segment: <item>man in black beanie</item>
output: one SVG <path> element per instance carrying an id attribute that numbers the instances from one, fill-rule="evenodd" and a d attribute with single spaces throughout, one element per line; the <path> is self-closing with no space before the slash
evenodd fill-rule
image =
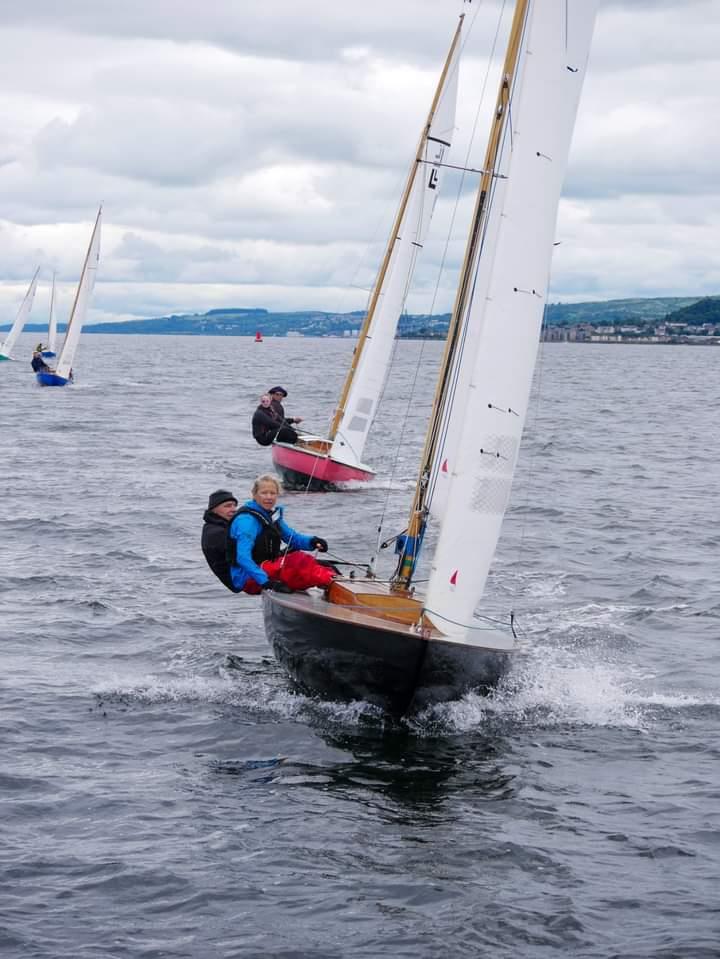
<path id="1" fill-rule="evenodd" d="M 226 490 L 217 490 L 209 495 L 208 506 L 203 517 L 204 523 L 202 533 L 201 545 L 203 553 L 211 570 L 225 586 L 233 592 L 237 592 L 232 583 L 227 553 L 227 534 L 230 522 L 238 508 L 238 502 L 232 493 Z"/>

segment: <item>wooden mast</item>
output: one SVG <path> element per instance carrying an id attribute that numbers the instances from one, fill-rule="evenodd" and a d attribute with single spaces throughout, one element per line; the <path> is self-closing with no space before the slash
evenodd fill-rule
<path id="1" fill-rule="evenodd" d="M 441 420 L 447 398 L 446 394 L 450 373 L 459 343 L 462 319 L 465 315 L 472 287 L 471 266 L 476 263 L 478 250 L 482 240 L 488 207 L 487 203 L 498 160 L 502 138 L 506 125 L 510 120 L 509 101 L 519 57 L 521 40 L 531 0 L 517 0 L 491 129 L 469 236 L 439 374 L 417 483 L 407 528 L 407 543 L 392 581 L 393 589 L 407 589 L 411 581 L 420 547 L 420 540 L 426 520 L 425 501 L 431 469 L 439 438 Z"/>
<path id="2" fill-rule="evenodd" d="M 425 127 L 420 138 L 414 161 L 409 172 L 405 188 L 389 238 L 385 253 L 373 290 L 367 314 L 360 330 L 357 344 L 353 352 L 352 361 L 344 382 L 328 435 L 330 441 L 334 440 L 341 420 L 345 411 L 345 406 L 350 390 L 377 306 L 380 294 L 389 265 L 402 220 L 405 214 L 410 194 L 419 168 L 422 162 L 426 142 L 436 112 L 452 58 L 459 40 L 465 14 L 461 14 L 438 84 Z"/>

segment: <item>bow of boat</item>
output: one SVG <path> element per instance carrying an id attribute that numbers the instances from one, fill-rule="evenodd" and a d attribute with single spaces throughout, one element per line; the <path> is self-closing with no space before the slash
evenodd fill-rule
<path id="1" fill-rule="evenodd" d="M 483 639 L 461 644 L 442 634 L 424 615 L 421 601 L 406 593 L 390 591 L 384 584 L 371 580 L 337 580 L 326 593 L 315 590 L 296 594 L 263 593 L 263 608 L 267 635 L 277 658 L 303 690 L 331 699 L 344 701 L 365 700 L 398 717 L 434 703 L 455 699 L 472 689 L 486 690 L 496 684 L 508 667 L 514 644 L 511 632 L 492 628 Z"/>
<path id="2" fill-rule="evenodd" d="M 286 488 L 316 491 L 336 490 L 341 484 L 352 482 L 367 482 L 375 476 L 374 472 L 363 465 L 351 466 L 337 461 L 330 456 L 331 444 L 328 440 L 312 436 L 301 436 L 295 445 L 276 441 L 272 445 L 272 458 L 274 466 L 281 475 Z"/>

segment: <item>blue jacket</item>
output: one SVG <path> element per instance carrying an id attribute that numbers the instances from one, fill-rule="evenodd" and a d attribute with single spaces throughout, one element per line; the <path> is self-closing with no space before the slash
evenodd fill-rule
<path id="1" fill-rule="evenodd" d="M 241 590 L 250 578 L 262 587 L 270 578 L 265 571 L 253 561 L 252 552 L 256 539 L 263 529 L 262 521 L 249 513 L 243 513 L 235 517 L 230 526 L 229 534 L 235 542 L 235 557 L 230 569 L 232 583 L 236 590 Z M 276 522 L 283 541 L 295 549 L 312 550 L 313 536 L 298 533 L 286 524 L 283 517 L 284 508 L 277 505 L 273 513 L 269 513 L 253 500 L 248 500 L 244 506 Z"/>

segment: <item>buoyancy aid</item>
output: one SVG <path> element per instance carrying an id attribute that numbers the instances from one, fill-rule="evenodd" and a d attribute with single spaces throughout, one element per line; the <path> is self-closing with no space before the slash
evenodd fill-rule
<path id="1" fill-rule="evenodd" d="M 282 549 L 282 537 L 278 525 L 281 514 L 277 509 L 269 519 L 261 507 L 254 508 L 250 505 L 244 505 L 233 514 L 228 527 L 226 545 L 226 558 L 229 564 L 234 563 L 236 552 L 235 540 L 230 533 L 230 529 L 235 518 L 242 514 L 251 514 L 261 522 L 262 528 L 256 539 L 251 553 L 253 561 L 259 566 L 266 560 L 275 560 L 280 556 Z"/>

